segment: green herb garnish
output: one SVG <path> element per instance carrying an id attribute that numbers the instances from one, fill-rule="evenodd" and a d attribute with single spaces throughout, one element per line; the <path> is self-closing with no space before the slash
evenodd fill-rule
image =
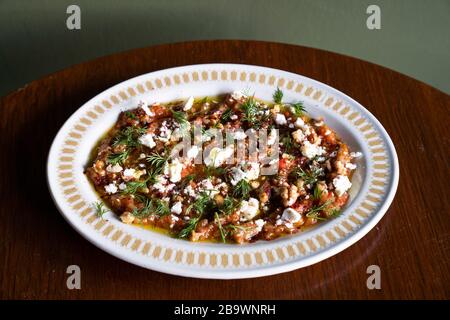
<path id="1" fill-rule="evenodd" d="M 124 145 L 131 148 L 136 147 L 140 144 L 138 140 L 138 138 L 146 132 L 146 128 L 139 128 L 131 126 L 129 126 L 121 130 L 115 138 L 112 145 L 115 146 L 123 144 Z"/>
<path id="2" fill-rule="evenodd" d="M 319 216 L 321 211 L 325 211 L 327 207 L 331 204 L 331 201 L 326 201 L 326 202 L 319 206 L 316 206 L 306 213 L 306 217 L 315 219 L 320 220 L 325 220 L 327 219 Z"/>
<path id="3" fill-rule="evenodd" d="M 230 119 L 231 121 L 231 117 L 233 114 L 233 112 L 231 108 L 228 108 L 228 109 L 224 111 L 220 118 L 220 122 L 223 123 L 225 123 L 229 121 Z"/>
<path id="4" fill-rule="evenodd" d="M 216 223 L 217 223 L 221 238 L 223 243 L 226 243 L 226 235 L 225 231 L 222 226 L 218 213 L 215 213 L 214 215 Z"/>
<path id="5" fill-rule="evenodd" d="M 124 194 L 130 194 L 134 195 L 135 194 L 139 191 L 139 189 L 147 188 L 147 183 L 149 179 L 147 179 L 143 181 L 131 181 L 126 184 L 126 188 L 121 192 Z"/>
<path id="6" fill-rule="evenodd" d="M 233 191 L 233 196 L 237 198 L 245 199 L 246 200 L 249 198 L 249 194 L 251 190 L 251 187 L 248 181 L 244 179 L 242 180 L 240 180 Z"/>
<path id="7" fill-rule="evenodd" d="M 100 201 L 94 203 L 93 204 L 95 211 L 96 216 L 103 219 L 103 216 L 106 212 L 107 214 L 107 209 L 105 207 L 104 203 Z"/>
<path id="8" fill-rule="evenodd" d="M 185 227 L 178 233 L 177 237 L 180 238 L 188 238 L 191 233 L 195 230 L 198 223 L 201 218 L 202 215 L 199 215 L 199 216 L 192 218 L 188 221 Z"/>
<path id="9" fill-rule="evenodd" d="M 148 163 L 149 163 L 151 167 L 151 171 L 153 176 L 159 174 L 163 171 L 165 165 L 168 160 L 168 156 L 164 156 L 156 152 L 151 153 L 146 159 Z"/>
<path id="10" fill-rule="evenodd" d="M 274 93 L 273 96 L 273 101 L 278 104 L 281 104 L 282 102 L 283 94 L 282 90 L 277 87 L 277 88 Z"/>
<path id="11" fill-rule="evenodd" d="M 107 161 L 113 165 L 119 164 L 123 164 L 123 163 L 128 157 L 131 151 L 127 149 L 125 151 L 118 153 L 114 153 L 109 155 L 107 159 Z"/>
<path id="12" fill-rule="evenodd" d="M 314 169 L 306 171 L 305 171 L 300 167 L 298 167 L 291 172 L 291 175 L 295 178 L 300 178 L 303 180 L 306 185 L 310 185 L 312 188 L 317 182 L 319 177 L 322 173 L 320 169 Z"/>

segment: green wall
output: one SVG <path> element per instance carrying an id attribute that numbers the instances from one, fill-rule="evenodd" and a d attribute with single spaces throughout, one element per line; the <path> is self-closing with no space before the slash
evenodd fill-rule
<path id="1" fill-rule="evenodd" d="M 154 44 L 200 39 L 256 39 L 297 44 L 324 49 L 353 56 L 388 67 L 423 81 L 450 94 L 450 0 L 432 0 L 428 1 L 412 0 L 334 0 L 271 0 L 212 0 L 96 1 L 34 1 L 0 0 L 0 97 L 5 94 L 35 79 L 77 63 L 113 53 Z M 81 31 L 71 31 L 66 28 L 66 7 L 74 3 L 81 7 Z M 369 4 L 378 4 L 381 9 L 381 30 L 368 30 L 366 26 L 366 9 Z"/>

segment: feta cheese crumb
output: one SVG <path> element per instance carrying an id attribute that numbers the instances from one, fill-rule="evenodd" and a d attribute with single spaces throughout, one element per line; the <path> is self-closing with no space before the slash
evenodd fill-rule
<path id="1" fill-rule="evenodd" d="M 122 183 L 119 184 L 119 190 L 125 190 L 126 188 L 126 184 L 122 182 Z"/>
<path id="2" fill-rule="evenodd" d="M 185 104 L 183 108 L 184 111 L 190 110 L 192 108 L 194 101 L 194 97 L 192 96 L 190 97 L 189 97 Z"/>
<path id="3" fill-rule="evenodd" d="M 230 181 L 232 185 L 237 185 L 240 181 L 244 179 L 249 180 L 254 180 L 258 178 L 260 174 L 260 164 L 257 162 L 250 162 L 246 163 L 242 163 L 237 167 L 232 168 L 231 171 L 232 180 Z"/>
<path id="4" fill-rule="evenodd" d="M 333 184 L 335 188 L 335 191 L 338 196 L 340 196 L 348 190 L 352 185 L 347 176 L 339 175 L 337 177 L 333 179 Z"/>
<path id="5" fill-rule="evenodd" d="M 187 152 L 187 157 L 190 161 L 190 159 L 195 159 L 200 151 L 200 148 L 194 145 L 194 146 L 191 147 Z"/>
<path id="6" fill-rule="evenodd" d="M 146 114 L 151 117 L 155 115 L 154 114 L 148 107 L 144 102 L 140 107 L 142 108 L 140 109 L 143 109 Z"/>
<path id="7" fill-rule="evenodd" d="M 230 118 L 232 120 L 237 120 L 238 118 L 238 116 L 236 115 L 231 115 Z"/>
<path id="8" fill-rule="evenodd" d="M 299 221 L 300 221 L 301 217 L 300 213 L 299 213 L 295 210 L 291 208 L 286 208 L 283 212 L 281 219 L 289 223 L 295 223 Z"/>
<path id="9" fill-rule="evenodd" d="M 345 167 L 350 170 L 353 170 L 357 168 L 357 165 L 349 162 L 347 163 L 346 163 Z"/>
<path id="10" fill-rule="evenodd" d="M 116 173 L 118 173 L 122 171 L 123 169 L 119 164 L 115 164 L 113 167 L 111 164 L 109 164 L 106 169 L 107 172 Z"/>
<path id="11" fill-rule="evenodd" d="M 266 223 L 263 219 L 259 219 L 255 221 L 256 227 L 257 232 L 260 232 L 265 224 Z"/>
<path id="12" fill-rule="evenodd" d="M 241 202 L 240 209 L 240 220 L 243 221 L 247 221 L 252 219 L 258 214 L 259 208 L 259 202 L 257 199 L 253 198 L 249 198 L 249 200 L 248 201 L 244 200 Z"/>
<path id="13" fill-rule="evenodd" d="M 287 124 L 287 121 L 284 115 L 279 113 L 277 114 L 276 114 L 275 118 L 275 122 L 279 125 L 283 125 Z"/>
<path id="14" fill-rule="evenodd" d="M 292 131 L 292 136 L 295 142 L 299 143 L 300 144 L 302 143 L 305 138 L 305 136 L 302 130 L 300 129 L 297 130 L 293 132 Z"/>
<path id="15" fill-rule="evenodd" d="M 128 168 L 124 170 L 123 173 L 124 178 L 128 178 L 128 179 L 136 177 L 135 176 L 136 170 L 131 168 Z"/>
<path id="16" fill-rule="evenodd" d="M 153 135 L 151 134 L 144 134 L 138 139 L 141 144 L 150 148 L 152 148 L 156 146 L 156 144 L 153 139 Z"/>
<path id="17" fill-rule="evenodd" d="M 215 147 L 211 149 L 208 155 L 204 160 L 204 163 L 208 166 L 220 167 L 226 160 L 234 154 L 234 145 L 230 145 L 225 148 L 221 148 Z"/>
<path id="18" fill-rule="evenodd" d="M 181 172 L 183 168 L 183 164 L 178 161 L 179 160 L 173 160 L 169 165 L 169 171 L 170 181 L 173 182 L 177 182 L 181 180 Z"/>
<path id="19" fill-rule="evenodd" d="M 171 212 L 176 214 L 180 214 L 182 211 L 182 203 L 178 201 L 178 202 L 175 203 L 171 208 Z"/>
<path id="20" fill-rule="evenodd" d="M 325 153 L 325 150 L 321 147 L 311 143 L 307 140 L 306 139 L 303 143 L 303 144 L 301 147 L 301 151 L 303 155 L 309 159 L 311 159 L 319 155 L 319 156 Z"/>
<path id="21" fill-rule="evenodd" d="M 355 158 L 359 158 L 363 156 L 364 155 L 360 152 L 351 152 L 350 155 L 350 157 Z"/>
<path id="22" fill-rule="evenodd" d="M 113 194 L 117 192 L 118 190 L 118 189 L 115 183 L 111 183 L 109 184 L 104 187 L 106 192 L 109 194 Z"/>

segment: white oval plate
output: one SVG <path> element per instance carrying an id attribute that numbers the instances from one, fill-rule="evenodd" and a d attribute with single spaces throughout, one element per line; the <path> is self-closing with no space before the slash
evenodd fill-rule
<path id="1" fill-rule="evenodd" d="M 55 137 L 49 154 L 47 168 L 49 187 L 55 203 L 66 220 L 84 237 L 103 250 L 121 259 L 149 269 L 182 276 L 225 279 L 258 277 L 289 271 L 316 263 L 338 253 L 357 241 L 373 228 L 386 212 L 396 192 L 399 176 L 398 160 L 392 141 L 378 120 L 360 104 L 341 92 L 317 81 L 295 74 L 279 70 L 257 66 L 230 64 L 204 64 L 173 68 L 141 75 L 121 83 L 101 93 L 86 103 L 69 118 Z M 261 241 L 245 245 L 189 242 L 137 227 L 123 224 L 112 212 L 108 212 L 104 219 L 97 218 L 91 204 L 99 200 L 83 171 L 92 149 L 101 136 L 113 125 L 122 110 L 135 108 L 140 100 L 147 102 L 165 102 L 191 96 L 215 95 L 245 89 L 255 93 L 256 97 L 270 101 L 277 86 L 283 89 L 286 101 L 301 100 L 312 117 L 323 117 L 326 123 L 337 132 L 353 151 L 361 151 L 364 156 L 357 160 L 358 167 L 353 176 L 349 203 L 339 217 L 323 223 L 312 229 L 272 241 Z"/>

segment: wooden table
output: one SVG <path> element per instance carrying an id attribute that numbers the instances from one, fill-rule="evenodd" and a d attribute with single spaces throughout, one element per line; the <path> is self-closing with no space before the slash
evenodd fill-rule
<path id="1" fill-rule="evenodd" d="M 290 45 L 249 41 L 200 41 L 144 48 L 102 58 L 66 69 L 31 83 L 0 100 L 1 151 L 0 166 L 0 197 L 3 204 L 0 208 L 0 297 L 23 299 L 85 299 L 90 298 L 159 299 L 371 299 L 450 298 L 450 254 L 449 155 L 450 97 L 425 84 L 385 68 L 356 59 L 320 50 Z M 46 159 L 53 137 L 66 119 L 87 100 L 112 85 L 140 74 L 175 66 L 212 62 L 246 63 L 283 69 L 313 78 L 337 88 L 362 103 L 380 120 L 394 141 L 400 161 L 400 183 L 394 202 L 381 222 L 361 240 L 346 250 L 318 264 L 292 272 L 263 278 L 225 281 L 183 278 L 146 270 L 110 256 L 85 240 L 66 223 L 52 202 L 46 183 Z M 66 267 L 72 264 L 80 265 L 82 275 L 82 290 L 67 290 L 66 285 Z M 381 290 L 368 290 L 366 268 L 374 264 L 381 267 Z"/>

